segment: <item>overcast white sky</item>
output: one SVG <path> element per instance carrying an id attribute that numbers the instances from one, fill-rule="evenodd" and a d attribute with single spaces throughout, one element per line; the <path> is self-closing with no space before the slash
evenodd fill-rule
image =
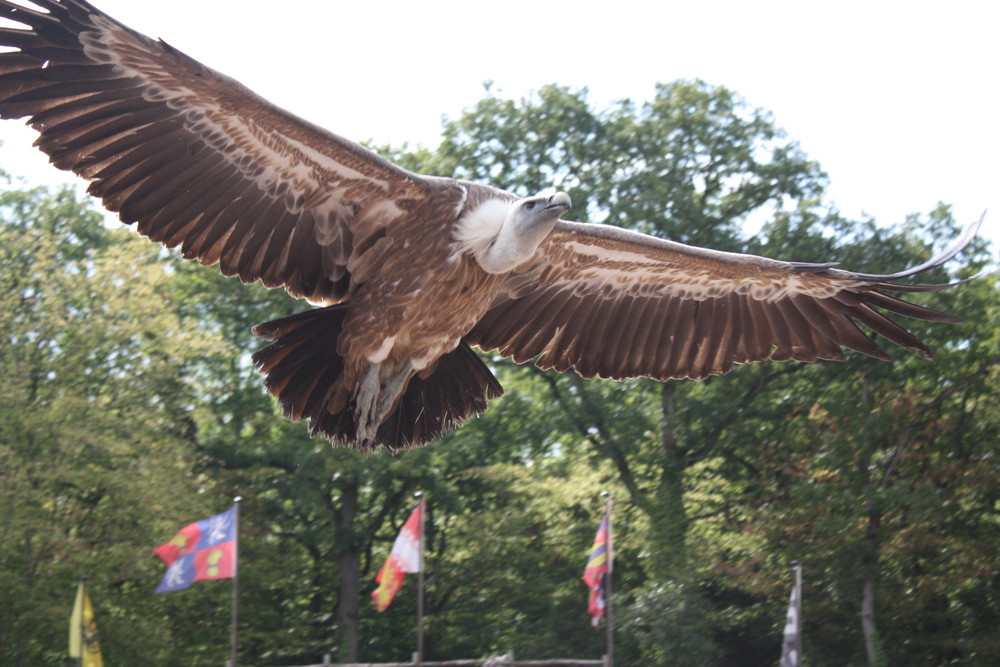
<path id="1" fill-rule="evenodd" d="M 939 201 L 952 203 L 960 222 L 970 221 L 989 207 L 984 233 L 1000 241 L 1000 2 L 988 0 L 938 2 L 881 0 L 826 2 L 803 0 L 716 1 L 706 0 L 525 1 L 425 0 L 420 2 L 308 0 L 95 0 L 96 5 L 131 27 L 167 41 L 206 64 L 236 78 L 279 105 L 350 139 L 437 146 L 442 116 L 456 116 L 483 96 L 482 82 L 492 80 L 504 96 L 520 97 L 550 82 L 586 88 L 599 108 L 618 98 L 650 99 L 655 83 L 695 77 L 736 90 L 753 105 L 773 111 L 776 123 L 830 174 L 829 198 L 848 216 L 872 215 L 881 222 L 898 221 L 910 212 L 927 212 Z M 54 182 L 58 177 L 41 155 L 27 149 L 32 135 L 9 122 L 0 125 L 0 166 L 35 181 Z"/>

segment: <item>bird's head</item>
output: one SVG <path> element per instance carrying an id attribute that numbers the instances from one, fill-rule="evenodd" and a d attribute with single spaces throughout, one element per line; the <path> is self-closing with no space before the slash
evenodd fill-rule
<path id="1" fill-rule="evenodd" d="M 505 226 L 510 225 L 519 234 L 536 234 L 542 230 L 541 238 L 549 232 L 559 218 L 571 208 L 571 200 L 568 194 L 560 191 L 552 195 L 541 195 L 522 199 L 515 202 L 509 209 Z"/>
<path id="2" fill-rule="evenodd" d="M 458 242 L 476 258 L 481 268 L 490 273 L 504 273 L 512 270 L 525 261 L 531 259 L 562 214 L 570 209 L 571 201 L 566 193 L 558 192 L 552 195 L 543 195 L 525 198 L 512 202 L 508 199 L 492 199 L 476 208 L 458 222 L 455 237 Z"/>

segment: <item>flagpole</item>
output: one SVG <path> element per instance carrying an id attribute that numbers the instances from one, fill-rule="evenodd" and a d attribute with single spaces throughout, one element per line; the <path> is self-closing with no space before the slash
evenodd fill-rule
<path id="1" fill-rule="evenodd" d="M 238 647 L 238 559 L 239 537 L 239 507 L 242 497 L 236 496 L 233 500 L 234 507 L 233 556 L 233 568 L 231 602 L 231 608 L 230 667 L 237 667 Z"/>
<path id="2" fill-rule="evenodd" d="M 79 581 L 80 585 L 81 595 L 80 631 L 80 648 L 79 655 L 77 659 L 77 663 L 78 667 L 83 667 L 84 654 L 86 650 L 86 631 L 86 601 L 87 597 L 86 586 L 86 582 L 89 577 L 85 575 L 80 577 Z"/>
<path id="3" fill-rule="evenodd" d="M 424 656 L 424 553 L 425 531 L 425 505 L 423 492 L 418 492 L 414 494 L 418 500 L 420 509 L 419 522 L 419 543 L 417 597 L 417 643 L 416 662 L 418 667 L 422 664 Z"/>
<path id="4" fill-rule="evenodd" d="M 793 560 L 792 564 L 795 574 L 796 606 L 797 629 L 795 641 L 795 647 L 798 657 L 798 663 L 801 664 L 802 648 L 801 643 L 802 631 L 801 633 L 802 619 L 802 566 L 800 560 Z"/>
<path id="5" fill-rule="evenodd" d="M 614 644 L 612 602 L 612 588 L 614 553 L 613 548 L 612 507 L 611 493 L 606 491 L 601 493 L 605 500 L 605 509 L 608 519 L 606 545 L 607 543 L 607 568 L 605 584 L 606 659 L 605 667 L 613 667 L 614 661 Z"/>
<path id="6" fill-rule="evenodd" d="M 417 665 L 422 664 L 424 653 L 424 553 L 425 531 L 425 518 L 424 495 L 421 491 L 414 495 L 418 499 L 420 508 L 419 523 L 418 591 L 417 604 Z"/>

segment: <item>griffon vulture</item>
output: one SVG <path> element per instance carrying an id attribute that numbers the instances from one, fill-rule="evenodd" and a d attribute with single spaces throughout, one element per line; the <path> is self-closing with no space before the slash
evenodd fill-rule
<path id="1" fill-rule="evenodd" d="M 919 267 L 887 275 L 853 273 L 825 264 L 795 263 L 692 247 L 610 226 L 563 221 L 571 203 L 566 193 L 521 198 L 487 185 L 410 173 L 361 146 L 295 117 L 164 43 L 131 30 L 83 0 L 32 0 L 32 7 L 0 0 L 0 16 L 20 24 L 0 31 L 0 117 L 24 119 L 41 134 L 36 144 L 54 164 L 89 181 L 89 192 L 143 235 L 246 282 L 284 290 L 319 307 L 255 327 L 255 333 L 272 341 L 253 358 L 289 419 L 310 419 L 312 432 L 345 446 L 394 450 L 420 445 L 482 411 L 503 390 L 472 346 L 544 368 L 602 377 L 701 378 L 729 371 L 734 364 L 765 360 L 844 359 L 844 347 L 886 360 L 884 351 L 857 327 L 858 322 L 898 345 L 927 353 L 926 345 L 877 310 L 929 321 L 958 322 L 959 318 L 891 297 L 885 291 L 920 292 L 944 287 L 896 283 L 951 259 L 975 235 L 975 224 L 948 250 Z"/>

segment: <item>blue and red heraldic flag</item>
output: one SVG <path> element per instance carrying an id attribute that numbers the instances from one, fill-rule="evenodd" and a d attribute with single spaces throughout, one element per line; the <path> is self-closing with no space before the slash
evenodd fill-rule
<path id="1" fill-rule="evenodd" d="M 376 582 L 380 586 L 370 594 L 379 612 L 384 611 L 389 605 L 402 585 L 405 574 L 419 572 L 422 564 L 421 551 L 421 523 L 425 500 L 423 498 L 410 515 L 396 539 L 390 554 L 376 577 Z"/>
<path id="2" fill-rule="evenodd" d="M 609 536 L 610 510 L 607 510 L 603 518 L 596 536 L 591 553 L 584 571 L 582 579 L 590 591 L 588 607 L 594 627 L 598 627 L 600 618 L 604 615 L 606 603 L 605 594 L 606 589 L 605 581 L 609 571 L 609 555 L 611 547 Z"/>
<path id="3" fill-rule="evenodd" d="M 169 567 L 155 592 L 160 593 L 186 589 L 196 581 L 229 578 L 234 576 L 236 569 L 236 508 L 191 524 L 182 529 L 169 541 L 153 551 Z"/>

